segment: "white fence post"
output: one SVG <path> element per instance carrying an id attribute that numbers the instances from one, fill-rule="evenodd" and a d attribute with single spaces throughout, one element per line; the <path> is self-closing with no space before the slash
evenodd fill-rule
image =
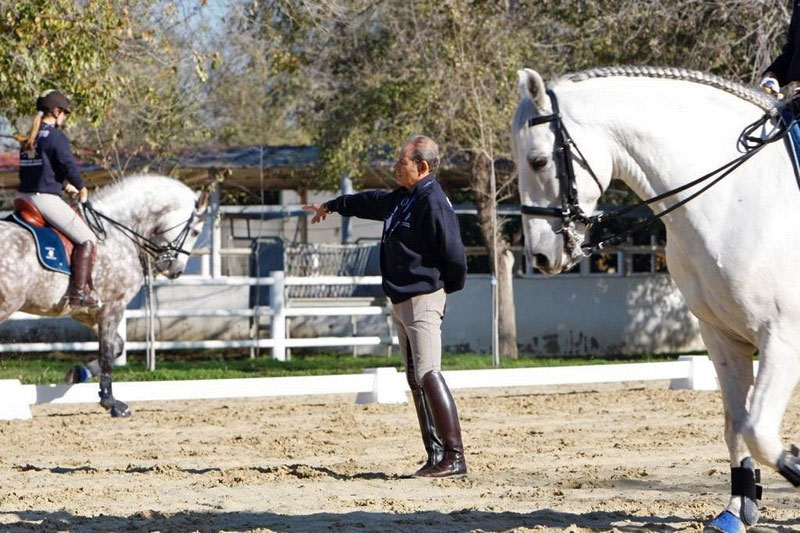
<path id="1" fill-rule="evenodd" d="M 682 378 L 672 379 L 670 383 L 669 388 L 673 390 L 687 389 L 692 390 L 717 390 L 718 386 L 716 373 L 713 364 L 708 356 L 679 356 L 678 362 L 687 362 L 689 365 L 688 377 Z"/>
<path id="2" fill-rule="evenodd" d="M 405 383 L 404 376 L 398 373 L 394 367 L 380 367 L 376 368 L 365 369 L 364 373 L 374 375 L 373 387 L 371 391 L 365 392 L 360 392 L 357 394 L 356 403 L 361 404 L 371 403 L 394 404 L 398 404 L 407 403 L 406 390 L 408 388 Z"/>
<path id="3" fill-rule="evenodd" d="M 273 341 L 272 355 L 274 359 L 281 361 L 286 361 L 286 320 L 285 297 L 285 273 L 282 271 L 271 271 L 270 276 L 274 281 L 270 291 L 270 307 L 273 311 L 271 323 L 271 334 Z"/>
<path id="4" fill-rule="evenodd" d="M 0 380 L 0 420 L 26 420 L 32 418 L 32 413 L 26 396 L 23 391 L 21 383 L 18 379 L 11 379 L 7 380 Z"/>
<path id="5" fill-rule="evenodd" d="M 222 247 L 220 209 L 220 185 L 218 181 L 213 187 L 210 200 L 210 214 L 212 223 L 211 238 L 211 250 L 210 259 L 211 265 L 211 278 L 217 278 L 221 277 L 221 256 L 220 251 Z"/>

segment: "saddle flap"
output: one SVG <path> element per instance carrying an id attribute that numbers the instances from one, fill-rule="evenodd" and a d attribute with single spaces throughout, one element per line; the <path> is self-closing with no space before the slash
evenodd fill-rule
<path id="1" fill-rule="evenodd" d="M 67 236 L 56 228 L 47 223 L 43 216 L 34 204 L 22 197 L 18 197 L 13 200 L 14 214 L 8 218 L 21 225 L 30 231 L 34 238 L 39 259 L 42 266 L 48 269 L 68 274 L 70 273 L 71 258 L 74 244 Z M 79 211 L 73 207 L 79 215 Z"/>
<path id="2" fill-rule="evenodd" d="M 46 225 L 46 221 L 38 209 L 29 201 L 23 198 L 18 197 L 14 199 L 13 204 L 14 209 L 24 221 L 36 227 L 43 227 Z"/>

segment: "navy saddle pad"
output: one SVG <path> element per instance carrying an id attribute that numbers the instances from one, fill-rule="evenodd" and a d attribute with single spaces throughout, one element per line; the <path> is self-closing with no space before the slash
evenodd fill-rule
<path id="1" fill-rule="evenodd" d="M 4 220 L 14 222 L 27 229 L 33 236 L 36 243 L 37 254 L 40 264 L 46 269 L 65 274 L 70 275 L 71 271 L 64 245 L 59 236 L 51 227 L 36 227 L 31 225 L 25 221 L 14 212 Z"/>

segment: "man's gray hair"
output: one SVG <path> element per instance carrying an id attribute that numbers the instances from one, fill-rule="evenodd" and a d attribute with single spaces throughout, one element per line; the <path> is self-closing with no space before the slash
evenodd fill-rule
<path id="1" fill-rule="evenodd" d="M 417 163 L 424 161 L 428 163 L 431 172 L 435 172 L 438 168 L 440 164 L 440 158 L 438 145 L 433 139 L 424 135 L 414 135 L 407 140 L 406 145 L 412 145 L 412 150 L 409 158 Z"/>

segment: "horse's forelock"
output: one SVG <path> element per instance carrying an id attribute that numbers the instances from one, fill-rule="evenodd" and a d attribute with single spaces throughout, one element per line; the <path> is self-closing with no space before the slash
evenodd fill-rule
<path id="1" fill-rule="evenodd" d="M 537 108 L 531 99 L 527 97 L 522 97 L 519 102 L 512 121 L 512 143 L 516 144 L 518 136 L 518 132 L 522 131 L 527 128 L 530 120 L 531 119 L 540 115 L 541 113 Z"/>
<path id="2" fill-rule="evenodd" d="M 520 100 L 513 118 L 512 127 L 515 132 L 526 127 L 530 119 L 538 115 L 538 111 L 531 99 L 527 97 L 520 98 Z"/>

